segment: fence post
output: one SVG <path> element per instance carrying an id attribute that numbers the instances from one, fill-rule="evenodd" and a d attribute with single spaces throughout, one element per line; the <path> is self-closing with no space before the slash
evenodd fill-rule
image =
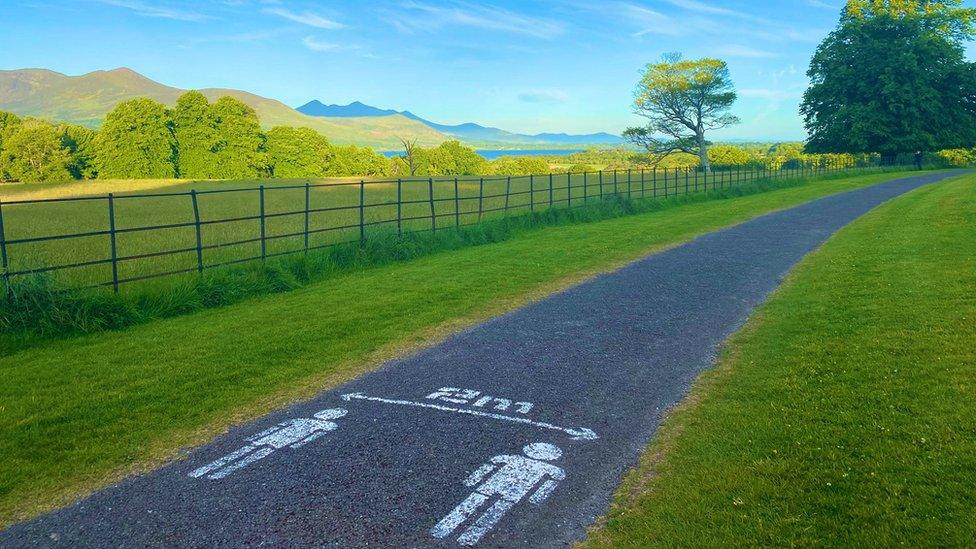
<path id="1" fill-rule="evenodd" d="M 588 204 L 588 173 L 584 170 L 583 174 L 584 200 L 584 206 Z"/>
<path id="2" fill-rule="evenodd" d="M 550 209 L 554 206 L 553 188 L 553 174 L 550 172 L 548 176 L 549 180 L 549 207 Z"/>
<path id="3" fill-rule="evenodd" d="M 459 188 L 459 184 L 458 179 L 456 176 L 454 179 L 454 194 L 455 214 L 456 228 L 460 226 L 460 213 Z"/>
<path id="4" fill-rule="evenodd" d="M 652 170 L 652 197 L 656 198 L 657 194 L 657 168 L 655 165 Z"/>
<path id="5" fill-rule="evenodd" d="M 119 292 L 118 262 L 117 247 L 116 225 L 114 203 L 114 194 L 108 193 L 108 208 L 110 236 L 111 258 L 112 279 L 113 285 L 113 290 L 117 295 Z"/>
<path id="6" fill-rule="evenodd" d="M 664 175 L 663 179 L 664 185 L 664 197 L 666 198 L 668 197 L 669 189 L 669 182 L 668 169 L 666 166 L 664 169 Z"/>
<path id="7" fill-rule="evenodd" d="M 628 199 L 632 199 L 632 169 L 628 168 L 627 173 L 627 188 L 628 194 L 627 192 Z"/>
<path id="8" fill-rule="evenodd" d="M 618 170 L 614 168 L 613 173 L 613 192 L 615 196 L 619 194 L 618 187 Z"/>
<path id="9" fill-rule="evenodd" d="M 604 194 L 603 175 L 603 170 L 599 170 L 599 195 L 601 202 L 603 199 Z"/>
<path id="10" fill-rule="evenodd" d="M 645 198 L 645 172 L 644 167 L 640 168 L 640 181 L 641 195 L 640 193 L 641 198 Z"/>
<path id="11" fill-rule="evenodd" d="M 507 176 L 506 181 L 505 201 L 504 206 L 504 214 L 506 218 L 509 210 L 510 197 L 511 187 L 511 176 Z"/>
<path id="12" fill-rule="evenodd" d="M 482 176 L 479 180 L 479 191 L 478 214 L 478 220 L 481 221 L 483 216 L 483 211 L 484 189 L 484 179 Z"/>
<path id="13" fill-rule="evenodd" d="M 197 267 L 198 273 L 203 274 L 203 254 L 202 239 L 201 222 L 198 203 L 197 194 L 195 190 L 191 190 L 190 194 L 191 198 L 194 220 L 196 245 Z"/>
<path id="14" fill-rule="evenodd" d="M 429 199 L 429 203 L 431 218 L 432 228 L 432 232 L 436 232 L 436 215 L 434 198 L 433 189 L 433 179 L 429 177 L 428 181 Z"/>
<path id="15" fill-rule="evenodd" d="M 307 181 L 305 184 L 305 202 L 304 217 L 303 246 L 304 252 L 307 256 L 309 249 L 310 225 L 310 185 Z"/>
<path id="16" fill-rule="evenodd" d="M 689 168 L 685 166 L 684 170 L 685 180 L 685 195 L 689 194 Z"/>
<path id="17" fill-rule="evenodd" d="M 364 222 L 365 204 L 365 188 L 364 181 L 361 179 L 359 186 L 359 221 L 360 243 L 362 247 L 365 243 L 365 226 Z"/>
<path id="18" fill-rule="evenodd" d="M 572 209 L 572 174 L 569 172 L 567 172 L 567 205 L 568 209 Z"/>
<path id="19" fill-rule="evenodd" d="M 534 174 L 529 174 L 530 182 L 530 212 L 534 212 L 535 208 L 534 193 Z"/>
<path id="20" fill-rule="evenodd" d="M 6 240 L 4 225 L 2 206 L 2 201 L 0 201 L 0 267 L 2 267 L 2 272 L 5 290 L 5 294 L 9 300 L 12 296 L 12 288 L 10 284 L 8 254 Z"/>
<path id="21" fill-rule="evenodd" d="M 397 207 L 396 220 L 398 237 L 402 237 L 402 178 L 397 178 L 396 197 Z"/>
<path id="22" fill-rule="evenodd" d="M 266 259 L 266 228 L 265 205 L 265 188 L 262 184 L 259 188 L 259 211 L 260 233 L 261 257 L 263 263 Z"/>

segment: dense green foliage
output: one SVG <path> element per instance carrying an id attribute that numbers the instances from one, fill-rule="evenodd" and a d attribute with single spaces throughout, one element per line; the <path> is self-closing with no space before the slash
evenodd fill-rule
<path id="1" fill-rule="evenodd" d="M 217 128 L 216 117 L 206 97 L 194 90 L 183 95 L 178 99 L 172 114 L 174 135 L 177 143 L 178 153 L 177 158 L 180 174 L 184 178 L 208 179 L 216 177 L 218 172 L 215 165 L 215 151 L 217 143 Z"/>
<path id="2" fill-rule="evenodd" d="M 100 178 L 171 178 L 176 176 L 176 143 L 172 130 L 172 123 L 164 106 L 149 99 L 141 98 L 120 103 L 107 117 L 96 138 L 96 167 Z"/>
<path id="3" fill-rule="evenodd" d="M 221 178 L 234 179 L 244 179 L 257 176 L 263 168 L 260 161 L 262 143 L 264 138 L 257 115 L 253 108 L 238 100 L 230 97 L 221 97 L 211 107 L 216 123 L 216 142 L 214 150 L 216 169 Z"/>
<path id="4" fill-rule="evenodd" d="M 968 176 L 923 188 L 885 204 L 841 231 L 803 262 L 739 334 L 733 337 L 717 368 L 704 374 L 685 405 L 672 412 L 636 471 L 627 478 L 604 525 L 592 532 L 589 547 L 971 547 L 976 536 L 976 408 L 969 405 L 976 382 L 976 299 L 976 238 L 976 178 Z"/>
<path id="5" fill-rule="evenodd" d="M 325 174 L 332 155 L 328 140 L 313 130 L 306 128 L 274 127 L 266 134 L 265 149 L 267 166 L 271 177 L 282 178 L 292 178 L 313 177 Z"/>
<path id="6" fill-rule="evenodd" d="M 972 34 L 967 24 L 957 20 L 968 17 L 969 10 L 957 12 L 921 7 L 918 2 L 883 3 L 852 2 L 837 28 L 819 46 L 808 71 L 812 84 L 805 94 L 801 108 L 810 137 L 807 149 L 812 152 L 840 152 L 892 154 L 976 146 L 976 64 L 965 61 L 965 43 Z"/>
<path id="7" fill-rule="evenodd" d="M 5 178 L 31 180 L 65 181 L 71 179 L 69 168 L 71 161 L 71 154 L 62 145 L 61 137 L 53 125 L 37 120 L 29 119 L 18 124 L 17 130 L 10 133 L 3 141 L 2 153 L 0 153 L 0 170 Z"/>

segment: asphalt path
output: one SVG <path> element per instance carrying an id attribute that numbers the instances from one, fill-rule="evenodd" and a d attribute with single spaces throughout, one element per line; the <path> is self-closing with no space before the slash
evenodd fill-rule
<path id="1" fill-rule="evenodd" d="M 614 489 L 657 430 L 664 411 L 681 401 L 697 374 L 714 363 L 717 350 L 800 259 L 823 243 L 834 232 L 888 199 L 955 174 L 926 174 L 827 197 L 701 237 L 462 332 L 433 347 L 389 364 L 348 384 L 235 429 L 157 471 L 123 481 L 71 506 L 0 532 L 0 546 L 129 547 L 277 546 L 398 547 L 475 545 L 482 546 L 563 546 L 584 538 L 586 528 L 607 511 Z M 295 329 L 302 329 L 302 319 L 291 319 Z"/>

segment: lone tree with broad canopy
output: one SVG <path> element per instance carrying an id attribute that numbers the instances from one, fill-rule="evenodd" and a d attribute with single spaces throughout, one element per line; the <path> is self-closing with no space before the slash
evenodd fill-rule
<path id="1" fill-rule="evenodd" d="M 707 132 L 737 124 L 740 120 L 728 112 L 737 98 L 726 62 L 716 59 L 683 60 L 680 54 L 666 54 L 661 62 L 647 65 L 635 90 L 634 112 L 650 120 L 647 126 L 626 129 L 623 137 L 647 150 L 657 162 L 673 152 L 682 152 L 698 156 L 701 168 L 709 172 L 711 168 L 708 152 Z"/>
<path id="2" fill-rule="evenodd" d="M 960 7 L 960 0 L 941 2 L 886 0 L 851 0 L 845 8 L 838 26 L 821 44 L 812 59 L 808 74 L 812 83 L 804 95 L 801 110 L 809 136 L 806 151 L 814 153 L 880 153 L 885 157 L 951 148 L 968 148 L 976 144 L 976 65 L 965 60 L 965 42 L 972 38 L 974 10 Z"/>

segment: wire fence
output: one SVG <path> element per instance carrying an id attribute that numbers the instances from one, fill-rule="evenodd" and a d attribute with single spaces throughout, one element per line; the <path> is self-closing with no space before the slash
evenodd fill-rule
<path id="1" fill-rule="evenodd" d="M 116 293 L 131 283 L 167 277 L 198 276 L 211 269 L 309 252 L 351 242 L 365 244 L 371 235 L 455 229 L 492 219 L 555 208 L 577 208 L 610 199 L 664 198 L 731 188 L 762 181 L 804 177 L 846 171 L 868 171 L 879 167 L 836 162 L 814 164 L 794 164 L 775 170 L 765 167 L 704 171 L 692 168 L 624 170 L 505 177 L 413 178 L 336 183 L 273 184 L 244 188 L 220 188 L 182 192 L 131 193 L 0 202 L 0 257 L 3 283 L 8 294 L 18 278 L 45 273 L 70 289 L 109 287 Z"/>

